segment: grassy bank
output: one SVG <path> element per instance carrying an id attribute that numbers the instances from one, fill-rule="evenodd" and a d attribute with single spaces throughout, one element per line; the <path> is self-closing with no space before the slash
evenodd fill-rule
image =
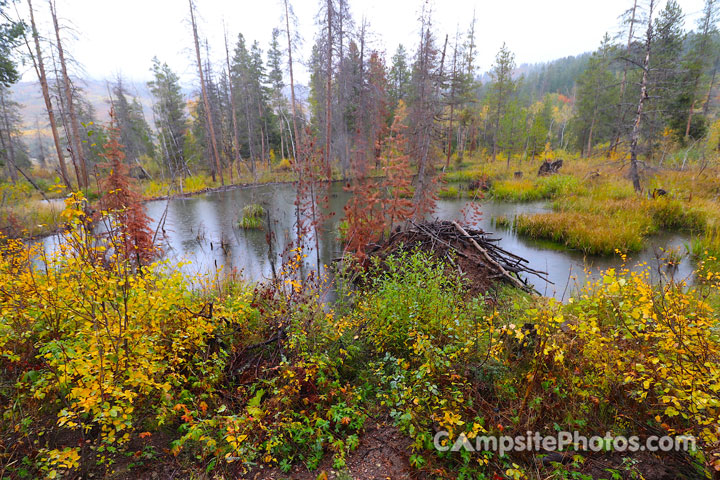
<path id="1" fill-rule="evenodd" d="M 31 268 L 32 251 L 19 242 L 3 241 L 0 255 L 0 433 L 3 476 L 22 478 L 89 476 L 131 478 L 171 470 L 185 477 L 236 478 L 240 476 L 315 478 L 324 471 L 362 479 L 362 460 L 374 446 L 371 432 L 393 430 L 393 445 L 414 472 L 440 478 L 587 478 L 596 474 L 638 477 L 662 465 L 676 473 L 711 468 L 720 417 L 716 393 L 720 387 L 720 340 L 710 299 L 718 297 L 720 279 L 711 272 L 702 287 L 652 286 L 645 274 L 611 270 L 566 305 L 503 288 L 495 293 L 473 297 L 452 265 L 439 264 L 420 253 L 404 252 L 364 272 L 360 282 L 338 281 L 338 301 L 329 308 L 317 296 L 324 288 L 300 276 L 301 251 L 295 251 L 276 284 L 246 285 L 234 279 L 211 279 L 199 290 L 163 263 L 138 270 L 85 233 L 72 210 L 67 216 L 76 227 L 57 256 L 46 260 L 48 269 Z M 586 435 L 694 434 L 699 439 L 697 453 L 655 458 L 637 457 L 617 451 L 597 454 L 581 449 L 566 463 L 537 463 L 541 454 L 440 451 L 433 445 L 436 432 L 445 432 L 439 446 L 484 435 L 524 435 L 527 430 L 548 433 L 577 430 Z M 605 471 L 596 471 L 601 456 Z"/>
<path id="2" fill-rule="evenodd" d="M 700 259 L 715 252 L 716 227 L 720 221 L 720 173 L 718 169 L 689 166 L 685 170 L 656 168 L 645 172 L 643 182 L 647 189 L 641 194 L 636 194 L 626 176 L 627 170 L 622 163 L 602 157 L 588 159 L 562 155 L 564 164 L 559 174 L 542 177 L 537 176 L 538 162 L 513 162 L 513 167 L 508 170 L 506 162 L 468 162 L 460 170 L 448 173 L 444 178 L 450 182 L 459 182 L 446 187 L 449 193 L 469 191 L 479 183 L 485 185 L 485 198 L 511 202 L 550 201 L 554 211 L 548 214 L 521 215 L 514 219 L 502 219 L 501 223 L 512 224 L 521 235 L 554 242 L 567 248 L 579 250 L 589 254 L 607 255 L 619 250 L 624 253 L 643 249 L 648 237 L 661 231 L 686 232 L 697 238 L 693 252 Z M 665 194 L 657 194 L 660 188 Z"/>

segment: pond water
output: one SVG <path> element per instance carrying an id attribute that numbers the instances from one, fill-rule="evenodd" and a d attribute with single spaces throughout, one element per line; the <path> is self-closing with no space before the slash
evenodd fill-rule
<path id="1" fill-rule="evenodd" d="M 238 225 L 244 206 L 255 203 L 260 204 L 269 212 L 274 240 L 274 250 L 278 265 L 280 252 L 295 238 L 295 187 L 290 184 L 273 184 L 232 189 L 184 198 L 147 202 L 147 213 L 154 221 L 153 229 L 164 215 L 164 253 L 171 263 L 188 262 L 180 268 L 189 275 L 208 274 L 221 267 L 226 271 L 236 271 L 250 282 L 261 281 L 271 277 L 272 271 L 266 232 L 262 230 L 242 230 Z M 545 243 L 519 237 L 510 229 L 495 227 L 493 219 L 502 216 L 510 218 L 522 213 L 538 213 L 551 211 L 547 203 L 505 203 L 481 200 L 482 217 L 477 225 L 486 232 L 493 232 L 503 248 L 528 260 L 531 268 L 547 272 L 552 285 L 532 276 L 527 278 L 540 293 L 565 300 L 590 277 L 597 277 L 603 269 L 622 266 L 620 257 L 590 257 L 574 251 L 561 250 Z M 671 273 L 677 279 L 691 279 L 693 266 L 687 254 L 674 272 L 669 272 L 657 259 L 663 256 L 660 248 L 680 248 L 684 252 L 690 237 L 677 234 L 662 234 L 651 238 L 645 250 L 629 256 L 628 263 L 632 268 L 650 268 L 655 281 Z M 333 183 L 328 190 L 329 210 L 334 213 L 325 223 L 318 240 L 321 262 L 326 265 L 342 255 L 342 246 L 337 237 L 337 227 L 343 216 L 343 208 L 349 196 L 340 183 Z M 440 219 L 461 220 L 467 200 L 444 200 L 439 200 L 434 216 Z M 306 261 L 314 268 L 315 253 L 311 248 Z M 50 249 L 58 239 L 48 238 L 44 241 Z M 311 237 L 307 243 L 314 246 L 315 242 Z"/>

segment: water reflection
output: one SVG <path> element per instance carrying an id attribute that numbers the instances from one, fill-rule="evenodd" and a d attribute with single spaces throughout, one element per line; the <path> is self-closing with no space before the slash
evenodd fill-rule
<path id="1" fill-rule="evenodd" d="M 242 230 L 238 225 L 244 206 L 255 203 L 261 204 L 270 214 L 275 261 L 279 265 L 281 252 L 296 239 L 294 204 L 296 192 L 291 184 L 257 186 L 210 193 L 194 197 L 148 202 L 147 213 L 155 222 L 153 229 L 167 208 L 164 226 L 165 255 L 172 263 L 191 262 L 180 267 L 189 275 L 206 275 L 220 267 L 227 271 L 234 271 L 250 281 L 260 281 L 270 278 L 272 273 L 268 249 L 268 236 L 264 230 Z M 566 300 L 571 293 L 589 277 L 597 277 L 601 270 L 622 265 L 620 257 L 585 257 L 582 253 L 559 250 L 543 243 L 519 237 L 509 230 L 494 227 L 493 219 L 501 215 L 511 218 L 520 213 L 540 213 L 550 211 L 545 203 L 514 204 L 483 201 L 481 205 L 482 217 L 477 226 L 502 238 L 500 245 L 505 249 L 528 260 L 532 268 L 548 272 L 552 285 L 533 277 L 528 278 L 540 293 Z M 325 221 L 318 240 L 321 262 L 327 265 L 342 254 L 342 246 L 337 237 L 338 226 L 349 194 L 344 191 L 341 184 L 335 183 L 328 190 L 328 208 L 323 214 L 334 213 Z M 677 234 L 664 234 L 652 238 L 645 250 L 629 257 L 628 264 L 633 268 L 642 268 L 643 263 L 651 266 L 655 281 L 666 273 L 663 267 L 658 268 L 659 248 L 683 248 L 690 238 Z M 438 218 L 461 220 L 466 200 L 440 200 L 434 216 Z M 689 278 L 692 274 L 693 263 L 685 255 L 674 273 L 676 279 Z M 311 269 L 315 264 L 314 239 L 306 238 L 309 248 L 306 262 Z M 47 238 L 45 242 L 50 249 L 57 239 Z"/>

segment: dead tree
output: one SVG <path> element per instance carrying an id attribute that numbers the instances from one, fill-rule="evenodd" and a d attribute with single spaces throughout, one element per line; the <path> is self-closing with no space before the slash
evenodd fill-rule
<path id="1" fill-rule="evenodd" d="M 56 37 L 56 46 L 58 53 L 63 81 L 64 93 L 67 104 L 70 127 L 70 132 L 69 139 L 74 163 L 78 166 L 80 175 L 77 180 L 79 188 L 87 188 L 89 184 L 89 180 L 86 162 L 80 138 L 80 133 L 79 124 L 74 105 L 72 89 L 60 35 L 60 30 L 57 18 L 57 12 L 54 0 L 51 0 L 49 4 Z"/>
<path id="2" fill-rule="evenodd" d="M 332 85 L 332 26 L 332 11 L 333 7 L 332 0 L 327 0 L 327 54 L 326 77 L 326 118 L 325 159 L 325 168 L 330 172 L 330 159 L 331 137 L 332 129 L 331 125 L 332 115 L 331 107 Z"/>
<path id="3" fill-rule="evenodd" d="M 623 74 L 621 83 L 618 108 L 620 109 L 620 118 L 619 123 L 616 127 L 616 135 L 612 145 L 607 154 L 617 149 L 622 133 L 623 126 L 625 122 L 626 109 L 624 107 L 624 100 L 627 84 L 628 63 L 626 62 L 623 68 Z M 635 24 L 637 8 L 637 0 L 634 0 L 633 6 L 630 12 L 630 16 L 628 36 L 626 51 L 626 55 L 630 55 Z"/>
<path id="4" fill-rule="evenodd" d="M 39 34 L 36 25 L 34 15 L 34 10 L 32 4 L 32 0 L 28 0 L 28 4 L 30 15 L 32 34 L 34 41 L 35 51 L 34 54 L 26 38 L 25 39 L 26 44 L 40 83 L 43 96 L 57 154 L 60 172 L 63 181 L 68 188 L 72 188 L 72 184 L 69 177 L 63 153 L 55 116 L 49 91 L 48 82 L 39 39 Z"/>
<path id="5" fill-rule="evenodd" d="M 201 91 L 205 108 L 206 120 L 208 127 L 214 159 L 215 170 L 220 176 L 221 185 L 224 185 L 224 176 L 220 161 L 211 110 L 207 93 L 202 65 L 195 15 L 192 0 L 189 0 L 189 5 L 194 41 L 196 54 L 198 70 L 201 86 Z"/>
<path id="6" fill-rule="evenodd" d="M 290 26 L 290 8 L 288 4 L 288 0 L 284 0 L 286 26 L 286 30 L 288 45 L 288 62 L 290 78 L 290 84 L 292 108 L 293 141 L 293 157 L 296 162 L 298 158 L 296 150 L 296 145 L 298 145 L 299 138 L 297 124 L 296 120 L 297 116 L 296 107 L 296 102 L 292 54 L 292 44 Z"/>
<path id="7" fill-rule="evenodd" d="M 240 151 L 238 137 L 237 115 L 233 82 L 230 73 L 231 69 L 228 44 L 226 31 L 224 31 L 224 36 L 226 55 L 226 59 L 228 79 L 229 93 L 230 97 L 229 101 L 231 108 L 233 135 L 233 147 L 234 151 L 233 162 L 238 159 L 238 169 L 241 160 L 240 155 Z M 238 175 L 240 174 L 238 170 Z M 232 165 L 231 170 L 232 172 Z"/>
<path id="8" fill-rule="evenodd" d="M 648 72 L 650 67 L 651 51 L 653 36 L 652 16 L 655 5 L 655 0 L 650 0 L 648 8 L 648 14 L 646 35 L 645 42 L 645 55 L 642 67 L 642 75 L 640 95 L 637 107 L 636 115 L 631 135 L 630 150 L 630 175 L 635 191 L 639 193 L 642 189 L 639 176 L 637 155 L 638 153 L 638 144 L 643 114 L 644 105 L 648 98 L 647 88 L 648 78 Z"/>

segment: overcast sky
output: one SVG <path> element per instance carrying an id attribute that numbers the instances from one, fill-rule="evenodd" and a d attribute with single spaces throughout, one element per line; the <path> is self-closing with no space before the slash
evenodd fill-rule
<path id="1" fill-rule="evenodd" d="M 136 81 L 148 81 L 152 56 L 157 56 L 179 74 L 185 83 L 192 82 L 196 74 L 187 0 L 56 0 L 61 21 L 73 29 L 65 32 L 67 48 L 84 68 L 86 75 L 98 79 L 112 78 L 119 73 Z M 466 31 L 475 10 L 477 20 L 478 69 L 488 71 L 498 50 L 504 41 L 514 53 L 518 64 L 546 61 L 595 49 L 605 32 L 614 33 L 618 31 L 618 16 L 632 5 L 632 0 L 438 0 L 433 3 L 435 30 L 443 39 L 446 32 L 453 38 L 457 27 Z M 208 38 L 213 60 L 219 64 L 224 60 L 223 25 L 225 21 L 231 45 L 241 31 L 249 41 L 258 40 L 265 51 L 270 40 L 272 29 L 284 23 L 281 0 L 195 0 L 199 18 L 200 36 Z M 418 19 L 422 0 L 348 0 L 357 24 L 365 15 L 374 34 L 374 48 L 387 52 L 389 57 L 401 42 L 413 52 L 419 32 Z M 317 27 L 314 22 L 320 0 L 292 0 L 302 38 L 301 62 L 308 58 Z M 702 8 L 703 0 L 678 0 L 686 15 L 688 27 L 693 28 Z M 46 0 L 35 0 L 34 6 L 40 19 L 42 33 L 50 34 Z M 307 72 L 298 65 L 300 83 L 308 82 Z M 26 71 L 24 80 L 34 80 L 34 71 Z M 24 1 L 17 5 L 23 15 Z"/>

